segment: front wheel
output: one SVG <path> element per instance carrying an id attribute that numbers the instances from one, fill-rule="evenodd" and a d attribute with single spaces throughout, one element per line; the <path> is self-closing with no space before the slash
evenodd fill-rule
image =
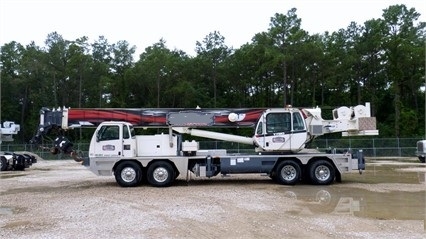
<path id="1" fill-rule="evenodd" d="M 116 180 L 119 185 L 123 187 L 132 187 L 136 186 L 140 184 L 142 180 L 142 170 L 140 166 L 135 162 L 130 161 L 126 161 L 119 164 L 114 172 Z"/>
<path id="2" fill-rule="evenodd" d="M 320 160 L 313 162 L 309 167 L 309 176 L 312 183 L 318 185 L 327 185 L 331 184 L 334 180 L 335 176 L 335 169 L 331 163 L 325 160 Z"/>
<path id="3" fill-rule="evenodd" d="M 157 162 L 155 162 L 148 167 L 147 174 L 147 179 L 149 184 L 156 187 L 165 187 L 170 186 L 170 185 L 173 181 L 175 178 L 175 173 L 173 168 L 171 164 L 167 162 L 161 161 Z"/>
<path id="4" fill-rule="evenodd" d="M 296 184 L 299 180 L 301 176 L 301 169 L 298 163 L 297 163 L 293 161 L 286 160 L 279 163 L 279 164 L 276 169 L 274 177 L 277 182 L 281 184 L 288 185 L 292 185 Z"/>

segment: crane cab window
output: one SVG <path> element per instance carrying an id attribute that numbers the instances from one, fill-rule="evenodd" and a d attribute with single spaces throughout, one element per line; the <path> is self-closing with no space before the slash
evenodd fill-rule
<path id="1" fill-rule="evenodd" d="M 267 134 L 274 133 L 285 132 L 289 132 L 291 129 L 291 114 L 288 112 L 284 113 L 269 113 L 266 117 L 266 132 Z"/>
<path id="2" fill-rule="evenodd" d="M 100 130 L 99 131 L 98 138 L 100 141 L 109 140 L 118 140 L 119 138 L 119 126 L 115 125 L 111 126 L 109 125 L 105 125 L 107 126 L 102 126 Z"/>

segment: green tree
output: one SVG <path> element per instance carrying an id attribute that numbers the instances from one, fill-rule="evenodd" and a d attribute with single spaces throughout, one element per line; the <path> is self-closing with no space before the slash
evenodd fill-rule
<path id="1" fill-rule="evenodd" d="M 69 63 L 67 68 L 68 74 L 75 82 L 77 86 L 75 89 L 75 94 L 73 94 L 73 99 L 79 100 L 72 103 L 74 105 L 81 108 L 91 101 L 93 101 L 93 97 L 85 86 L 91 83 L 88 76 L 92 59 L 89 52 L 90 51 L 89 47 L 88 38 L 86 37 L 82 37 L 70 43 L 69 50 Z"/>
<path id="2" fill-rule="evenodd" d="M 324 99 L 325 79 L 330 75 L 330 64 L 327 55 L 324 37 L 318 34 L 307 37 L 303 44 L 300 45 L 299 50 L 299 57 L 294 61 L 293 65 L 298 66 L 298 70 L 297 75 L 294 75 L 295 80 L 292 91 L 291 104 L 299 106 L 315 106 L 324 104 Z"/>
<path id="3" fill-rule="evenodd" d="M 270 36 L 273 40 L 273 48 L 271 48 L 275 63 L 282 72 L 277 71 L 275 74 L 281 76 L 281 84 L 276 84 L 273 90 L 282 90 L 283 105 L 288 105 L 288 90 L 291 90 L 295 80 L 294 75 L 290 74 L 294 69 L 289 70 L 289 66 L 295 66 L 291 63 L 294 61 L 298 51 L 298 45 L 302 43 L 307 33 L 301 29 L 301 19 L 296 15 L 297 8 L 292 8 L 287 13 L 287 15 L 277 13 L 271 19 L 269 31 Z"/>
<path id="4" fill-rule="evenodd" d="M 385 31 L 384 22 L 380 19 L 373 19 L 365 22 L 362 28 L 362 35 L 359 39 L 355 47 L 361 58 L 360 61 L 360 70 L 359 75 L 362 80 L 362 84 L 364 87 L 364 95 L 368 96 L 367 100 L 372 102 L 372 110 L 373 116 L 383 112 L 382 110 L 378 111 L 377 108 L 387 107 L 380 102 L 387 102 L 383 99 L 388 93 L 388 89 L 387 78 L 384 67 L 384 53 L 382 49 L 382 43 Z"/>
<path id="5" fill-rule="evenodd" d="M 275 91 L 276 86 L 274 83 L 275 57 L 275 51 L 270 50 L 273 44 L 273 40 L 268 33 L 264 32 L 255 35 L 252 40 L 252 44 L 244 46 L 245 57 L 247 60 L 246 64 L 247 64 L 246 68 L 249 70 L 247 89 L 250 101 L 250 106 L 257 107 L 268 107 L 277 106 L 278 102 L 277 95 Z"/>
<path id="6" fill-rule="evenodd" d="M 125 76 L 127 71 L 134 67 L 133 56 L 136 50 L 136 46 L 130 46 L 127 41 L 119 41 L 111 46 L 112 52 L 112 79 L 111 88 L 108 90 L 111 95 L 111 107 L 128 107 L 127 102 L 131 96 L 130 92 L 130 88 L 126 80 Z"/>
<path id="7" fill-rule="evenodd" d="M 25 85 L 21 77 L 22 73 L 21 61 L 25 50 L 23 46 L 19 43 L 13 41 L 1 47 L 1 84 L 0 88 L 1 92 L 1 116 L 1 120 L 9 120 L 19 122 L 20 108 L 21 103 L 23 99 L 25 91 L 20 90 L 21 86 Z"/>
<path id="8" fill-rule="evenodd" d="M 223 64 L 225 59 L 230 55 L 231 51 L 225 44 L 225 38 L 217 31 L 213 31 L 215 32 L 210 33 L 204 38 L 202 42 L 196 42 L 196 49 L 197 57 L 205 71 L 204 75 L 200 75 L 201 81 L 208 82 L 212 82 L 213 96 L 212 94 L 213 102 L 212 106 L 217 107 L 218 92 L 222 92 L 218 89 L 218 85 L 223 79 Z"/>
<path id="9" fill-rule="evenodd" d="M 100 36 L 95 42 L 91 44 L 92 54 L 91 59 L 93 63 L 89 76 L 91 83 L 85 86 L 90 89 L 92 96 L 96 98 L 96 101 L 97 102 L 87 106 L 96 107 L 103 107 L 110 103 L 112 84 L 112 47 L 104 36 Z"/>
<path id="10" fill-rule="evenodd" d="M 421 53 L 424 48 L 424 31 L 426 23 L 422 22 L 416 25 L 415 23 L 420 15 L 413 8 L 409 9 L 404 5 L 393 5 L 383 11 L 383 19 L 386 30 L 383 42 L 383 49 L 385 53 L 386 68 L 387 74 L 392 91 L 394 95 L 395 131 L 395 136 L 401 137 L 401 126 L 406 123 L 401 121 L 401 115 L 404 105 L 417 104 L 415 96 L 413 97 L 421 84 L 421 76 L 424 72 L 424 51 Z"/>

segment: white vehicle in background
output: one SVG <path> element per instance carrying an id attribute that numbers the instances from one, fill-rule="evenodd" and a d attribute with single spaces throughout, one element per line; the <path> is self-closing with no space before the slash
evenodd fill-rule
<path id="1" fill-rule="evenodd" d="M 417 147 L 416 156 L 419 158 L 420 162 L 425 163 L 426 151 L 426 140 L 422 140 L 417 142 Z"/>
<path id="2" fill-rule="evenodd" d="M 11 152 L 6 152 L 0 151 L 0 171 L 13 170 L 23 170 L 29 167 L 34 163 L 36 163 L 36 157 L 26 154 L 19 154 Z M 0 128 L 0 146 L 3 141 L 13 141 L 13 135 L 16 135 L 20 130 L 20 125 L 10 121 L 5 121 Z"/>

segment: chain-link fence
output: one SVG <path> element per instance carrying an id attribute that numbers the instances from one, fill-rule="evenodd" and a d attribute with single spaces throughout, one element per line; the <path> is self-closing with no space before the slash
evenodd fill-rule
<path id="1" fill-rule="evenodd" d="M 422 140 L 422 138 L 343 138 L 339 139 L 315 139 L 308 147 L 316 149 L 320 151 L 324 151 L 328 149 L 350 149 L 355 150 L 362 149 L 365 156 L 370 157 L 415 157 L 416 145 L 417 141 Z M 225 149 L 230 153 L 254 153 L 254 147 L 250 145 L 221 141 L 200 141 L 200 149 Z M 15 144 L 5 143 L 1 145 L 1 151 L 17 152 L 22 151 L 26 151 L 35 153 L 45 159 L 54 159 L 69 158 L 69 156 L 64 156 L 60 154 L 56 155 L 50 154 L 49 150 L 42 150 L 38 147 L 28 144 Z M 89 148 L 89 143 L 74 143 L 74 149 L 80 151 L 86 156 Z M 44 145 L 44 148 L 49 148 L 49 145 Z"/>
<path id="2" fill-rule="evenodd" d="M 38 146 L 30 144 L 16 144 L 4 143 L 1 145 L 1 149 L 0 151 L 7 152 L 31 152 L 36 154 L 42 158 L 45 159 L 67 159 L 71 158 L 67 155 L 57 154 L 55 155 L 51 154 L 49 149 L 53 146 L 51 145 L 40 145 Z M 74 149 L 82 152 L 84 154 L 83 155 L 87 156 L 89 148 L 89 143 L 75 143 L 74 145 Z"/>
<path id="3" fill-rule="evenodd" d="M 352 150 L 362 149 L 365 156 L 374 157 L 411 157 L 415 156 L 417 141 L 422 140 L 422 138 L 354 138 L 343 138 L 339 139 L 318 139 L 313 142 L 310 146 L 312 148 L 317 148 L 323 150 L 331 148 L 344 149 L 354 149 Z"/>
<path id="4" fill-rule="evenodd" d="M 365 156 L 370 157 L 414 157 L 415 155 L 417 141 L 422 140 L 422 138 L 346 138 L 339 139 L 316 139 L 307 147 L 317 149 L 320 151 L 325 151 L 329 149 L 340 149 L 345 150 L 349 149 L 356 150 L 362 149 Z M 253 146 L 229 142 L 215 141 L 204 141 L 200 143 L 200 148 L 221 149 L 226 149 L 230 152 L 237 153 L 243 153 L 254 152 Z"/>

